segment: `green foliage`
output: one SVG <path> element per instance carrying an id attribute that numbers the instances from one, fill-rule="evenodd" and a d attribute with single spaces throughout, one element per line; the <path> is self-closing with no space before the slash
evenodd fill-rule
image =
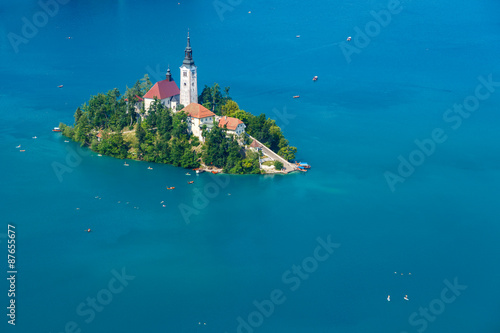
<path id="1" fill-rule="evenodd" d="M 65 136 L 71 139 L 73 139 L 75 133 L 74 128 L 71 127 L 64 124 L 65 123 L 60 123 L 59 126 L 60 130 L 61 128 L 61 133 Z"/>
<path id="2" fill-rule="evenodd" d="M 139 88 L 140 86 L 140 94 L 138 95 L 142 96 L 146 94 L 151 88 L 153 85 L 149 78 L 148 74 L 145 74 L 143 78 L 140 81 Z"/>
<path id="3" fill-rule="evenodd" d="M 187 139 L 188 135 L 187 114 L 184 112 L 178 112 L 173 115 L 172 124 L 172 136 L 183 139 Z"/>
<path id="4" fill-rule="evenodd" d="M 122 159 L 127 157 L 127 153 L 129 148 L 127 143 L 123 139 L 122 134 L 119 132 L 113 134 L 105 133 L 102 137 L 101 142 L 96 146 L 94 146 L 94 149 L 101 154 Z"/>
<path id="5" fill-rule="evenodd" d="M 229 93 L 230 87 L 224 87 L 224 96 L 221 91 L 218 83 L 214 83 L 212 87 L 205 86 L 198 98 L 198 103 L 202 105 L 213 112 L 218 115 L 222 115 L 221 110 L 223 105 L 224 105 L 230 100 Z"/>
<path id="6" fill-rule="evenodd" d="M 232 100 L 228 100 L 221 108 L 221 115 L 226 116 L 234 117 L 235 114 L 238 110 L 239 112 L 239 107 L 237 103 L 236 102 Z"/>
<path id="7" fill-rule="evenodd" d="M 274 166 L 276 170 L 280 170 L 283 169 L 283 163 L 279 161 L 275 161 L 274 164 Z"/>
<path id="8" fill-rule="evenodd" d="M 248 152 L 246 158 L 242 159 L 241 159 L 235 163 L 233 167 L 226 171 L 229 173 L 234 174 L 259 174 L 260 172 L 260 166 L 258 156 L 259 155 L 254 153 Z"/>
<path id="9" fill-rule="evenodd" d="M 294 159 L 297 151 L 297 148 L 292 146 L 287 146 L 282 148 L 278 151 L 278 155 L 282 156 L 285 159 L 289 161 Z"/>
<path id="10" fill-rule="evenodd" d="M 81 107 L 78 107 L 74 115 L 75 123 L 78 123 L 79 118 L 81 117 L 83 113 L 81 109 L 79 108 Z"/>
<path id="11" fill-rule="evenodd" d="M 213 166 L 220 168 L 224 167 L 226 163 L 229 152 L 229 139 L 227 139 L 223 130 L 217 126 L 214 126 L 211 131 L 207 133 L 206 137 L 206 141 L 204 147 L 203 160 L 206 165 Z"/>
<path id="12" fill-rule="evenodd" d="M 196 147 L 200 145 L 200 141 L 198 137 L 196 136 L 192 136 L 191 141 L 191 145 L 192 147 Z"/>
<path id="13" fill-rule="evenodd" d="M 200 166 L 197 155 L 195 151 L 192 151 L 188 148 L 186 148 L 183 155 L 181 159 L 181 167 L 186 168 L 196 168 Z"/>
<path id="14" fill-rule="evenodd" d="M 146 133 L 144 129 L 141 124 L 141 122 L 139 122 L 136 127 L 135 135 L 137 139 L 138 145 L 143 144 L 145 139 Z"/>

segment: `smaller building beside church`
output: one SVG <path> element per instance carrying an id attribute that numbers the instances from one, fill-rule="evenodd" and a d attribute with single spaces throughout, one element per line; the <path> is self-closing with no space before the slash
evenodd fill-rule
<path id="1" fill-rule="evenodd" d="M 187 120 L 188 128 L 188 132 L 196 136 L 203 142 L 204 140 L 202 136 L 202 128 L 205 124 L 207 126 L 207 130 L 210 130 L 213 126 L 216 115 L 212 112 L 203 106 L 197 103 L 191 103 L 186 107 L 182 110 L 188 115 Z"/>
<path id="2" fill-rule="evenodd" d="M 239 119 L 231 117 L 224 116 L 219 118 L 218 122 L 218 126 L 221 128 L 225 128 L 227 134 L 238 135 L 238 136 L 245 132 L 246 125 Z"/>

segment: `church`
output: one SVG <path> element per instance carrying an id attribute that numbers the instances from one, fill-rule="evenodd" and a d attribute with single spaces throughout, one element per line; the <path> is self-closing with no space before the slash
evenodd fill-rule
<path id="1" fill-rule="evenodd" d="M 145 110 L 148 110 L 155 97 L 161 101 L 165 106 L 175 111 L 178 105 L 186 106 L 192 103 L 198 103 L 197 74 L 197 68 L 194 63 L 192 55 L 192 49 L 190 45 L 190 38 L 188 32 L 187 42 L 187 46 L 185 50 L 185 57 L 182 65 L 180 68 L 181 85 L 180 90 L 176 83 L 173 79 L 169 68 L 168 68 L 165 80 L 156 82 L 150 90 L 143 96 L 144 106 Z"/>
<path id="2" fill-rule="evenodd" d="M 202 127 L 207 126 L 208 130 L 212 129 L 214 120 L 218 126 L 225 129 L 228 135 L 241 135 L 246 127 L 241 120 L 229 117 L 218 117 L 214 113 L 198 103 L 197 72 L 197 68 L 194 63 L 190 41 L 189 32 L 187 39 L 187 45 L 185 49 L 185 57 L 180 68 L 180 89 L 173 79 L 169 67 L 166 74 L 166 79 L 155 83 L 147 93 L 143 97 L 144 109 L 147 111 L 156 98 L 167 107 L 176 112 L 180 104 L 183 111 L 187 113 L 188 132 L 196 136 L 203 142 Z"/>

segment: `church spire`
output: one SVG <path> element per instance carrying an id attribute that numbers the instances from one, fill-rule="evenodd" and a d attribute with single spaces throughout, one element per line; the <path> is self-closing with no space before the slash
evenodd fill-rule
<path id="1" fill-rule="evenodd" d="M 168 82 L 172 81 L 171 72 L 169 66 L 168 67 L 166 75 L 166 79 Z"/>
<path id="2" fill-rule="evenodd" d="M 189 30 L 188 32 L 187 41 L 187 45 L 185 51 L 185 58 L 183 62 L 183 65 L 189 66 L 193 66 L 194 64 L 194 62 L 192 56 L 192 50 L 190 45 L 190 41 Z"/>

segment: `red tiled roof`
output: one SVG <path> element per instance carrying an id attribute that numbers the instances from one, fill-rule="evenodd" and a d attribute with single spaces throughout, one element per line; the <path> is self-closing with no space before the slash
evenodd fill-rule
<path id="1" fill-rule="evenodd" d="M 219 121 L 219 127 L 224 128 L 225 125 L 229 130 L 236 130 L 239 124 L 243 124 L 244 123 L 240 120 L 236 118 L 224 116 L 225 117 L 221 117 Z"/>
<path id="2" fill-rule="evenodd" d="M 99 132 L 96 136 L 96 137 L 101 138 L 102 136 L 103 135 Z"/>
<path id="3" fill-rule="evenodd" d="M 256 148 L 260 148 L 261 146 L 255 139 L 250 145 L 250 147 Z"/>
<path id="4" fill-rule="evenodd" d="M 162 80 L 155 83 L 155 84 L 144 96 L 144 98 L 154 99 L 156 97 L 161 100 L 174 96 L 179 95 L 180 91 L 175 81 Z"/>
<path id="5" fill-rule="evenodd" d="M 143 98 L 139 97 L 141 96 L 136 95 L 135 96 L 138 100 L 138 102 L 143 101 Z M 125 101 L 128 101 L 128 98 L 126 98 Z"/>
<path id="6" fill-rule="evenodd" d="M 215 114 L 203 106 L 197 103 L 191 103 L 182 110 L 183 111 L 187 113 L 190 117 L 199 119 L 208 117 L 215 116 Z"/>

